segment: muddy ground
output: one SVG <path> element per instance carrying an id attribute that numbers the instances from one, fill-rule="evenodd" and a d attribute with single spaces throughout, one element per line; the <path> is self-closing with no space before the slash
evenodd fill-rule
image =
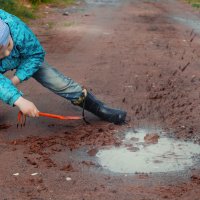
<path id="1" fill-rule="evenodd" d="M 111 106 L 128 110 L 129 123 L 122 126 L 118 126 L 101 121 L 90 113 L 86 115 L 91 124 L 87 126 L 83 121 L 67 122 L 41 118 L 28 120 L 25 128 L 17 130 L 16 125 L 17 108 L 11 108 L 2 104 L 0 116 L 1 120 L 0 143 L 0 200 L 81 200 L 99 199 L 122 200 L 154 200 L 169 199 L 196 200 L 200 199 L 200 173 L 196 167 L 186 171 L 169 173 L 139 174 L 126 175 L 122 174 L 114 174 L 104 170 L 93 159 L 99 147 L 111 145 L 116 146 L 120 145 L 121 141 L 118 135 L 128 128 L 147 127 L 158 127 L 168 131 L 169 135 L 179 139 L 200 143 L 200 69 L 200 12 L 182 1 L 166 0 L 159 1 L 149 0 L 107 1 L 88 1 L 88 3 L 77 3 L 74 7 L 63 9 L 44 7 L 41 11 L 42 18 L 31 22 L 31 26 L 46 50 L 48 62 L 70 77 L 94 92 L 97 96 Z M 81 115 L 81 110 L 65 100 L 55 95 L 39 85 L 36 81 L 31 79 L 19 86 L 27 98 L 33 101 L 41 111 L 69 115 Z"/>

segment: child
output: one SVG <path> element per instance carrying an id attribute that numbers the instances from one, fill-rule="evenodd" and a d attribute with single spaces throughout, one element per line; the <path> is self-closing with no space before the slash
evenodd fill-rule
<path id="1" fill-rule="evenodd" d="M 56 94 L 69 100 L 75 105 L 82 107 L 96 115 L 102 119 L 117 124 L 125 123 L 126 112 L 118 109 L 114 109 L 110 108 L 100 101 L 91 93 L 82 87 L 77 83 L 71 79 L 65 76 L 56 69 L 52 67 L 44 60 L 45 56 L 45 51 L 36 37 L 29 27 L 18 18 L 0 9 L 0 99 L 4 102 L 12 106 L 16 106 L 26 115 L 33 117 L 39 117 L 39 111 L 34 104 L 23 97 L 23 93 L 18 90 L 15 86 L 32 77 L 44 86 Z M 6 71 L 16 69 L 14 76 L 10 80 L 3 75 Z"/>

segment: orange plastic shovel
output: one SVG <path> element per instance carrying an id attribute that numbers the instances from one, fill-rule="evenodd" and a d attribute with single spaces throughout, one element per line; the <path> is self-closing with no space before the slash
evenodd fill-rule
<path id="1" fill-rule="evenodd" d="M 65 116 L 53 114 L 41 112 L 39 112 L 39 116 L 47 117 L 51 118 L 54 118 L 62 120 L 79 120 L 83 118 L 79 116 Z"/>
<path id="2" fill-rule="evenodd" d="M 65 116 L 53 114 L 41 112 L 39 112 L 39 116 L 47 117 L 49 118 L 53 118 L 61 120 L 78 120 L 83 119 L 83 117 L 77 116 Z M 26 115 L 25 115 L 20 111 L 19 111 L 18 115 L 18 119 L 17 128 L 20 124 L 21 128 L 23 126 L 25 126 L 26 120 Z"/>

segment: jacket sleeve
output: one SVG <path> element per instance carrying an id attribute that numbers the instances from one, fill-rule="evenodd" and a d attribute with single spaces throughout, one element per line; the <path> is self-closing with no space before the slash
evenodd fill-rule
<path id="1" fill-rule="evenodd" d="M 16 88 L 13 84 L 11 80 L 4 76 L 5 75 L 0 74 L 0 100 L 4 101 L 3 102 L 12 106 L 14 106 L 15 101 L 21 96 L 24 94 Z"/>
<path id="2" fill-rule="evenodd" d="M 21 60 L 20 64 L 16 69 L 15 75 L 20 79 L 20 83 L 21 82 L 28 79 L 41 67 L 43 62 L 44 62 L 45 52 L 43 48 L 38 40 L 34 34 L 29 27 L 22 23 L 21 31 L 20 33 L 18 42 L 17 47 L 20 53 Z"/>

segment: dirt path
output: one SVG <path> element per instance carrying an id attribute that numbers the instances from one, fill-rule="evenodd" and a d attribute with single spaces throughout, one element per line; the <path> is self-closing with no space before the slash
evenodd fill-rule
<path id="1" fill-rule="evenodd" d="M 40 39 L 47 52 L 47 60 L 64 73 L 89 88 L 101 99 L 113 106 L 126 109 L 130 118 L 130 123 L 121 127 L 102 122 L 91 114 L 87 113 L 87 117 L 92 125 L 86 125 L 82 122 L 72 122 L 68 123 L 46 119 L 28 119 L 27 126 L 22 129 L 16 129 L 16 117 L 17 109 L 2 105 L 1 119 L 2 123 L 12 126 L 2 128 L 0 134 L 0 172 L 0 200 L 30 200 L 84 200 L 96 199 L 125 200 L 157 200 L 165 199 L 198 200 L 200 196 L 200 179 L 199 170 L 195 169 L 178 173 L 146 174 L 137 174 L 128 176 L 123 174 L 113 174 L 106 172 L 94 162 L 95 150 L 103 146 L 112 145 L 119 145 L 121 141 L 116 137 L 117 133 L 130 127 L 136 128 L 145 126 L 163 128 L 176 138 L 200 142 L 200 106 L 199 102 L 200 94 L 199 84 L 200 80 L 199 60 L 200 54 L 200 23 L 199 25 L 200 14 L 181 1 L 166 0 L 162 1 L 141 1 L 133 0 L 121 2 L 117 1 L 92 1 L 88 4 L 81 4 L 69 9 L 69 16 L 62 15 L 64 10 L 46 7 L 42 12 L 45 18 L 33 22 L 31 26 Z M 81 114 L 81 110 L 43 88 L 32 79 L 20 86 L 26 97 L 32 100 L 42 111 L 55 112 L 61 114 Z M 87 154 L 89 149 L 92 156 L 88 159 Z"/>

